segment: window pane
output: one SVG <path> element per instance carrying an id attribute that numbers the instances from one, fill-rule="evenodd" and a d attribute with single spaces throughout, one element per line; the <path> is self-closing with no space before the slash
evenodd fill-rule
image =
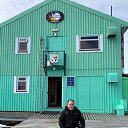
<path id="1" fill-rule="evenodd" d="M 27 51 L 27 42 L 19 42 L 19 51 Z"/>
<path id="2" fill-rule="evenodd" d="M 89 40 L 94 39 L 98 39 L 98 36 L 84 36 L 80 38 L 83 39 L 91 39 Z"/>
<path id="3" fill-rule="evenodd" d="M 19 80 L 26 80 L 26 78 L 19 78 Z"/>
<path id="4" fill-rule="evenodd" d="M 18 90 L 26 90 L 26 82 L 18 82 Z"/>
<path id="5" fill-rule="evenodd" d="M 19 42 L 27 42 L 29 40 L 26 38 L 19 38 Z"/>
<path id="6" fill-rule="evenodd" d="M 93 40 L 95 41 L 81 41 L 80 44 L 80 49 L 98 49 L 99 48 L 98 45 L 98 40 Z"/>

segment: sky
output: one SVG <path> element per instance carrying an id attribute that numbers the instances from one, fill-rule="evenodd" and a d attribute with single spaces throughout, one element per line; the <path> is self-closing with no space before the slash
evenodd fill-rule
<path id="1" fill-rule="evenodd" d="M 128 21 L 128 17 L 127 13 L 128 9 L 128 4 L 127 0 L 71 0 L 77 3 L 82 4 L 86 6 L 94 9 L 105 13 L 108 14 L 109 14 L 109 8 L 112 4 L 113 10 L 113 16 L 119 18 L 123 20 Z M 0 0 L 0 23 L 1 23 L 20 13 L 40 3 L 44 1 L 45 0 Z"/>

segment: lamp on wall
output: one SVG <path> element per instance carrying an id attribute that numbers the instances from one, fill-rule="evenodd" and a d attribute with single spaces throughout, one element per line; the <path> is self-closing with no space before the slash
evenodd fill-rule
<path id="1" fill-rule="evenodd" d="M 56 69 L 54 66 L 53 68 L 54 72 Z"/>
<path id="2" fill-rule="evenodd" d="M 56 29 L 52 29 L 52 32 L 54 36 L 57 36 L 59 31 L 59 30 L 55 28 Z"/>

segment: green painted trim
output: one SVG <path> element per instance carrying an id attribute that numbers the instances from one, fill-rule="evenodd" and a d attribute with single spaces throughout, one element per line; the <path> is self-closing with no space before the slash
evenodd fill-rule
<path id="1" fill-rule="evenodd" d="M 109 15 L 98 11 L 85 6 L 78 3 L 72 2 L 74 1 L 64 0 L 57 0 L 67 4 L 70 4 L 68 5 L 74 6 L 88 12 L 93 13 L 93 14 L 98 15 L 105 18 L 106 19 L 113 20 L 111 21 L 118 22 L 120 24 L 127 26 L 128 26 L 128 22 L 122 20 L 111 16 Z M 13 22 L 19 18 L 20 18 L 30 13 L 31 13 L 40 8 L 43 6 L 45 6 L 45 5 L 50 3 L 54 1 L 57 1 L 55 0 L 47 0 L 43 1 L 42 3 L 40 3 L 37 5 L 19 14 L 4 22 L 0 24 L 0 27 L 2 27 L 6 25 L 11 23 L 12 22 Z"/>

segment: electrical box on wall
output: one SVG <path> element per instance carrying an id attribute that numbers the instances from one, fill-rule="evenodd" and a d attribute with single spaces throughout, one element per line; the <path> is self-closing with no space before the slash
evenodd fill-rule
<path id="1" fill-rule="evenodd" d="M 118 82 L 118 74 L 116 73 L 108 73 L 107 78 L 107 82 Z"/>

